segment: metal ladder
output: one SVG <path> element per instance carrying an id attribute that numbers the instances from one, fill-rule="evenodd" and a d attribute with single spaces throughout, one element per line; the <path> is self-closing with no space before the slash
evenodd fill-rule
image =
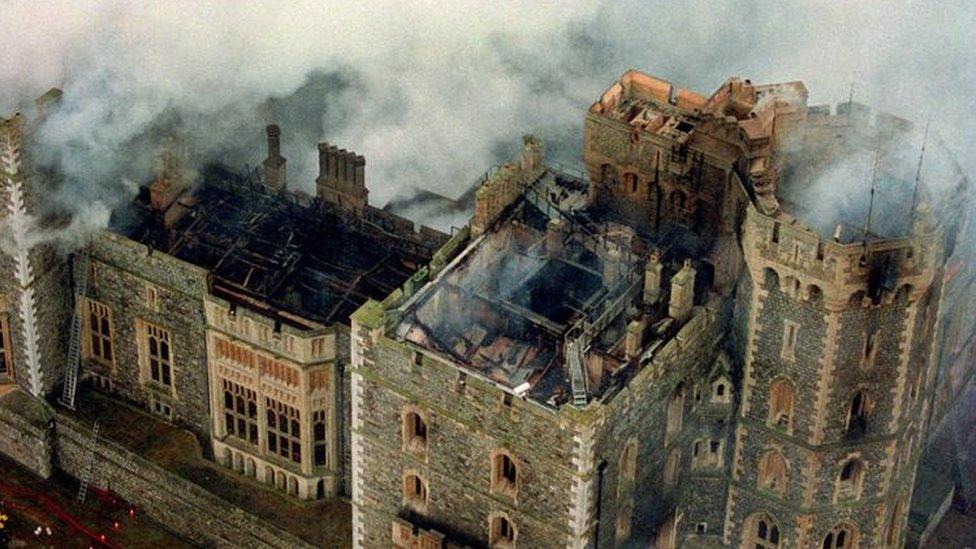
<path id="1" fill-rule="evenodd" d="M 90 258 L 87 252 L 82 251 L 79 257 L 77 283 L 70 329 L 67 363 L 63 373 L 63 391 L 59 402 L 69 409 L 74 410 L 80 360 L 82 323 L 82 317 L 79 307 L 80 303 L 78 298 L 86 296 L 89 272 Z"/>
<path id="2" fill-rule="evenodd" d="M 568 362 L 573 399 L 574 406 L 581 407 L 586 405 L 588 401 L 586 383 L 586 377 L 583 366 L 584 358 L 581 343 L 578 339 L 567 340 L 565 346 L 566 359 Z"/>
<path id="3" fill-rule="evenodd" d="M 95 420 L 85 458 L 84 470 L 80 479 L 79 491 L 77 497 L 78 503 L 84 503 L 87 496 L 87 491 L 93 477 L 95 465 L 95 451 L 96 443 L 99 431 L 99 423 Z"/>

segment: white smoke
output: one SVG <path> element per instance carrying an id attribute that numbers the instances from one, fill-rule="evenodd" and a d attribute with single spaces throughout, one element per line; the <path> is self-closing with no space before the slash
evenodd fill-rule
<path id="1" fill-rule="evenodd" d="M 811 103 L 846 101 L 853 80 L 855 100 L 919 121 L 931 115 L 933 127 L 971 170 L 976 163 L 964 155 L 976 141 L 972 121 L 976 75 L 976 45 L 969 29 L 976 8 L 965 0 L 930 4 L 798 2 L 592 2 L 521 2 L 495 6 L 482 3 L 409 2 L 3 2 L 0 21 L 0 113 L 20 109 L 53 85 L 64 88 L 63 106 L 40 128 L 35 156 L 58 168 L 66 179 L 56 199 L 71 206 L 124 199 L 121 180 L 148 181 L 154 144 L 177 128 L 189 135 L 192 160 L 255 164 L 263 158 L 263 125 L 271 119 L 281 124 L 291 186 L 311 190 L 315 174 L 315 143 L 322 139 L 365 155 L 371 198 L 378 205 L 413 188 L 427 188 L 453 197 L 490 165 L 515 155 L 521 134 L 534 131 L 547 142 L 549 157 L 578 162 L 585 108 L 627 68 L 638 68 L 709 95 L 730 74 L 762 82 L 803 79 L 811 91 Z"/>

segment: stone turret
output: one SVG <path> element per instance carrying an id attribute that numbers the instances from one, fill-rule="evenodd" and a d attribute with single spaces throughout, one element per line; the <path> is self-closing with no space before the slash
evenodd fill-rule
<path id="1" fill-rule="evenodd" d="M 368 191 L 365 185 L 365 161 L 364 157 L 329 144 L 324 142 L 318 145 L 320 174 L 316 181 L 317 193 L 324 203 L 335 205 L 345 211 L 353 213 L 358 216 L 362 215 L 368 202 Z"/>
<path id="2" fill-rule="evenodd" d="M 278 125 L 272 124 L 267 126 L 268 152 L 267 158 L 263 161 L 264 178 L 264 182 L 267 187 L 276 191 L 280 191 L 285 189 L 287 184 L 286 175 L 286 159 L 281 155 L 280 148 L 280 135 L 281 131 Z"/>
<path id="3" fill-rule="evenodd" d="M 45 396 L 58 381 L 59 373 L 65 361 L 66 342 L 63 337 L 68 331 L 70 286 L 64 257 L 50 244 L 37 239 L 37 209 L 42 199 L 39 176 L 31 177 L 24 149 L 25 133 L 29 127 L 23 116 L 17 114 L 8 119 L 0 119 L 0 206 L 4 214 L 8 240 L 2 251 L 3 257 L 0 279 L 5 314 L 0 324 L 0 332 L 4 340 L 4 352 L 0 362 L 0 386 L 16 383 L 35 396 Z"/>

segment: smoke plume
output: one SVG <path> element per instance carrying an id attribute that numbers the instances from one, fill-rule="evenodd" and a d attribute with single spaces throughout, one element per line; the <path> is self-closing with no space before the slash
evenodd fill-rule
<path id="1" fill-rule="evenodd" d="M 159 141 L 177 131 L 187 136 L 192 163 L 220 161 L 239 168 L 263 159 L 263 124 L 279 122 L 291 186 L 311 190 L 316 173 L 315 142 L 325 140 L 365 155 L 371 198 L 379 205 L 422 188 L 455 197 L 489 166 L 516 154 L 519 136 L 530 131 L 546 140 L 548 158 L 574 163 L 579 161 L 584 109 L 627 68 L 637 68 L 709 94 L 731 74 L 762 82 L 803 79 L 811 91 L 811 103 L 846 101 L 853 82 L 854 99 L 917 121 L 931 116 L 933 128 L 971 171 L 976 162 L 964 155 L 976 144 L 973 91 L 976 87 L 976 45 L 968 27 L 976 20 L 973 3 L 963 1 L 922 4 L 718 1 L 665 2 L 592 0 L 576 3 L 523 1 L 501 6 L 423 1 L 246 3 L 234 2 L 3 2 L 0 21 L 0 113 L 28 108 L 33 99 L 54 85 L 65 90 L 62 104 L 37 131 L 33 157 L 60 173 L 60 188 L 50 199 L 55 206 L 80 211 L 114 206 L 151 177 L 152 159 Z"/>

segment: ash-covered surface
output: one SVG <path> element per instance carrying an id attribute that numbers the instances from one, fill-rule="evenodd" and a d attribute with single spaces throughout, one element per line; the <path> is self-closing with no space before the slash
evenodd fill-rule
<path id="1" fill-rule="evenodd" d="M 566 342 L 584 335 L 590 350 L 600 355 L 604 369 L 611 373 L 626 363 L 621 344 L 629 317 L 639 313 L 644 259 L 649 248 L 662 243 L 658 240 L 647 241 L 627 227 L 606 219 L 601 211 L 588 208 L 585 185 L 549 169 L 511 206 L 506 216 L 470 245 L 437 279 L 424 288 L 405 306 L 394 330 L 397 338 L 440 354 L 462 368 L 471 369 L 527 397 L 550 406 L 559 406 L 569 401 L 572 391 L 566 364 Z M 604 376 L 603 381 L 589 390 L 595 395 L 603 393 L 613 376 Z"/>
<path id="2" fill-rule="evenodd" d="M 147 196 L 143 196 L 113 216 L 111 228 L 164 253 L 210 270 L 214 293 L 232 301 L 253 300 L 266 304 L 270 313 L 281 310 L 320 322 L 344 321 L 368 298 L 381 299 L 398 287 L 420 266 L 429 260 L 429 250 L 397 242 L 397 237 L 367 223 L 322 207 L 315 201 L 302 196 L 269 192 L 257 181 L 237 176 L 221 168 L 213 167 L 204 173 L 199 184 L 183 195 L 162 214 L 152 210 Z"/>

